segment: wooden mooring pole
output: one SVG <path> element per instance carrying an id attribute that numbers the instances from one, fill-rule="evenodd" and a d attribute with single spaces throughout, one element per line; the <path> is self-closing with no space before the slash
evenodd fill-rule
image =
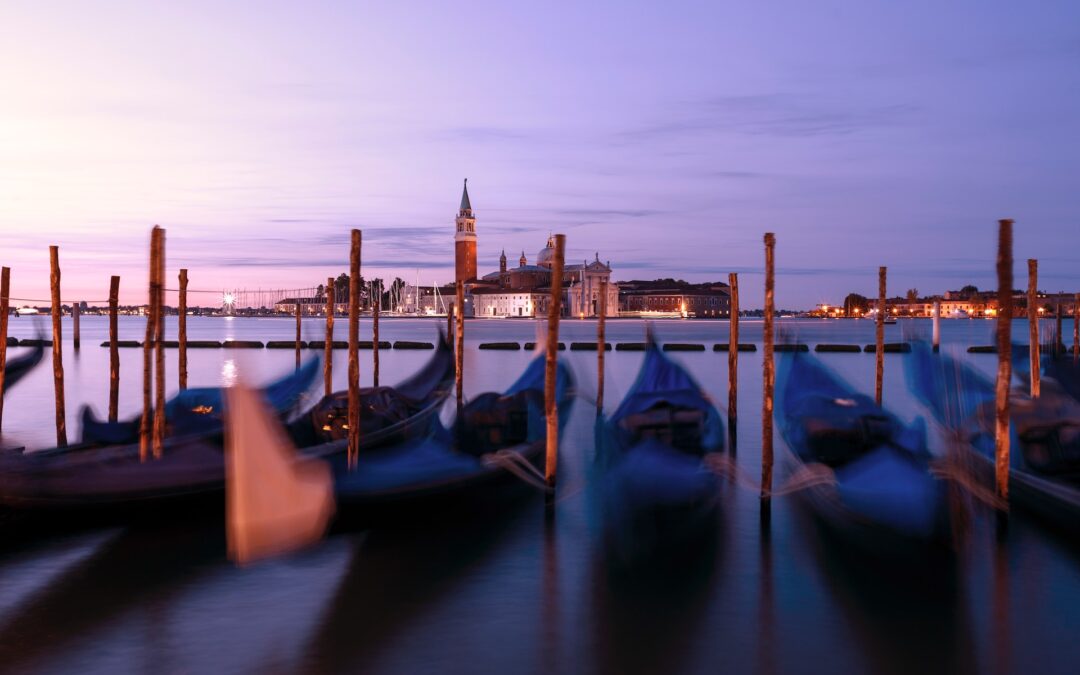
<path id="1" fill-rule="evenodd" d="M 382 291 L 380 283 L 377 290 L 378 297 L 375 297 L 373 303 L 373 312 L 372 316 L 373 320 L 372 330 L 373 340 L 372 345 L 373 367 L 373 386 L 379 387 L 380 358 L 379 353 L 379 322 Z M 373 291 L 375 286 L 373 281 Z"/>
<path id="2" fill-rule="evenodd" d="M 336 297 L 333 278 L 328 278 L 325 289 L 326 303 L 326 323 L 324 349 L 324 396 L 329 396 L 333 393 L 332 382 L 333 348 L 334 320 L 334 308 Z"/>
<path id="3" fill-rule="evenodd" d="M 545 481 L 550 490 L 554 490 L 556 483 L 558 452 L 558 413 L 556 396 L 559 323 L 561 313 L 562 287 L 566 238 L 564 234 L 556 234 L 554 253 L 551 270 L 551 285 L 548 312 L 548 331 L 546 344 L 545 373 L 545 408 L 546 430 Z M 549 505 L 554 504 L 549 499 Z"/>
<path id="4" fill-rule="evenodd" d="M 608 285 L 606 280 L 600 281 L 599 313 L 597 327 L 598 376 L 596 409 L 597 417 L 602 417 L 603 411 L 606 339 L 605 332 L 606 324 Z"/>
<path id="5" fill-rule="evenodd" d="M 177 335 L 178 339 L 178 380 L 179 390 L 187 389 L 188 373 L 187 348 L 187 332 L 186 327 L 187 305 L 188 269 L 180 269 L 178 278 L 179 285 Z"/>
<path id="6" fill-rule="evenodd" d="M 879 268 L 879 291 L 877 319 L 876 323 L 875 362 L 876 366 L 875 373 L 875 401 L 880 407 L 883 397 L 884 337 L 884 322 L 887 310 L 886 305 L 886 282 L 887 268 L 883 266 Z"/>
<path id="7" fill-rule="evenodd" d="M 1009 429 L 1009 388 L 1011 377 L 1011 327 L 1013 312 L 1013 261 L 1012 250 L 1013 236 L 1012 231 L 1013 223 L 1012 219 L 1001 219 L 999 225 L 997 264 L 998 292 L 998 313 L 996 329 L 998 361 L 996 385 L 995 426 L 995 473 L 997 494 L 1004 500 L 1008 500 L 1008 486 L 1010 444 Z"/>
<path id="8" fill-rule="evenodd" d="M 61 303 L 61 272 L 59 263 L 58 246 L 49 246 L 50 268 L 52 334 L 52 355 L 54 375 L 55 415 L 57 446 L 63 447 L 67 445 L 65 401 L 64 386 L 64 375 L 62 358 Z"/>
<path id="9" fill-rule="evenodd" d="M 348 372 L 348 422 L 349 426 L 347 463 L 350 469 L 355 469 L 358 461 L 360 438 L 360 408 L 359 359 L 358 360 L 360 297 L 361 292 L 360 277 L 362 236 L 360 230 L 354 228 L 351 233 L 349 293 L 348 357 L 349 361 Z"/>
<path id="10" fill-rule="evenodd" d="M 737 273 L 729 273 L 729 333 L 728 356 L 728 426 L 729 452 L 735 452 L 737 435 L 738 368 L 739 320 L 739 300 L 738 277 Z"/>
<path id="11" fill-rule="evenodd" d="M 109 338 L 110 360 L 110 386 L 108 416 L 108 421 L 115 423 L 118 419 L 118 408 L 120 373 L 120 365 L 118 345 L 118 296 L 120 280 L 120 276 L 111 276 L 109 296 Z"/>
<path id="12" fill-rule="evenodd" d="M 1059 291 L 1058 298 L 1055 304 L 1055 314 L 1056 326 L 1054 344 L 1054 350 L 1052 356 L 1055 359 L 1062 358 L 1064 354 L 1063 322 L 1062 315 L 1062 306 L 1060 300 L 1061 294 Z"/>
<path id="13" fill-rule="evenodd" d="M 765 251 L 764 344 L 763 381 L 762 436 L 762 470 L 761 499 L 768 501 L 771 497 L 773 466 L 773 420 L 775 375 L 774 352 L 775 274 L 775 233 L 766 233 L 764 237 Z"/>
<path id="14" fill-rule="evenodd" d="M 453 352 L 455 343 L 454 338 L 454 308 L 452 305 L 447 308 L 447 332 L 446 337 L 448 345 L 450 346 L 451 352 Z"/>
<path id="15" fill-rule="evenodd" d="M 152 357 L 156 323 L 155 316 L 156 299 L 155 282 L 157 272 L 156 255 L 156 229 L 151 231 L 149 267 L 148 299 L 146 313 L 146 325 L 143 346 L 143 409 L 140 421 L 140 460 L 144 461 L 149 457 L 151 445 L 152 417 L 152 391 L 153 361 Z"/>
<path id="16" fill-rule="evenodd" d="M 1038 265 L 1037 260 L 1028 258 L 1028 274 L 1027 311 L 1029 326 L 1029 357 L 1030 379 L 1030 394 L 1032 398 L 1039 398 L 1041 386 L 1040 377 L 1040 356 L 1037 287 Z"/>
<path id="17" fill-rule="evenodd" d="M 73 343 L 73 348 L 77 351 L 81 346 L 80 323 L 81 305 L 80 301 L 74 301 L 71 308 Z"/>
<path id="18" fill-rule="evenodd" d="M 154 352 L 155 370 L 154 378 L 155 392 L 153 427 L 153 455 L 156 460 L 162 457 L 166 427 L 165 407 L 166 397 L 164 336 L 165 308 L 164 280 L 165 276 L 165 229 L 156 226 L 156 277 L 155 281 L 156 299 Z"/>
<path id="19" fill-rule="evenodd" d="M 933 315 L 932 348 L 935 353 L 940 350 L 940 322 L 941 318 L 940 314 L 941 310 L 941 306 L 940 301 L 935 300 L 933 304 Z"/>
<path id="20" fill-rule="evenodd" d="M 457 401 L 457 408 L 459 417 L 463 409 L 463 380 L 464 358 L 464 284 L 463 280 L 457 280 L 455 292 L 455 304 L 454 308 L 456 321 L 455 340 L 455 389 Z"/>
<path id="21" fill-rule="evenodd" d="M 3 266 L 0 270 L 0 431 L 2 431 L 4 386 L 5 376 L 8 329 L 10 306 L 9 298 L 10 294 L 10 269 Z"/>
<path id="22" fill-rule="evenodd" d="M 302 299 L 298 293 L 296 300 L 295 323 L 295 369 L 299 370 L 301 365 L 302 333 Z"/>

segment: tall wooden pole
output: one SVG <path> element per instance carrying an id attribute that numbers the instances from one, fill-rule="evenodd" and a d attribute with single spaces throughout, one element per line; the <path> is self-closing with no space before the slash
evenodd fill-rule
<path id="1" fill-rule="evenodd" d="M 738 277 L 737 273 L 729 273 L 729 330 L 728 363 L 728 431 L 730 451 L 734 453 L 737 435 L 738 364 L 739 326 L 739 300 Z"/>
<path id="2" fill-rule="evenodd" d="M 1009 388 L 1011 377 L 1011 327 L 1013 312 L 1013 261 L 1012 250 L 1013 236 L 1012 232 L 1013 220 L 1003 218 L 999 223 L 999 232 L 997 262 L 998 292 L 997 344 L 998 364 L 996 385 L 995 462 L 995 470 L 997 493 L 1004 500 L 1008 499 L 1008 477 L 1010 448 L 1009 425 Z"/>
<path id="3" fill-rule="evenodd" d="M 456 323 L 455 338 L 455 385 L 458 413 L 462 413 L 463 405 L 464 332 L 464 282 L 460 279 L 456 281 L 455 312 Z"/>
<path id="4" fill-rule="evenodd" d="M 373 386 L 379 387 L 380 358 L 379 353 L 379 322 L 381 299 L 382 289 L 380 284 L 377 290 L 379 296 L 374 299 L 373 310 L 373 324 L 372 328 L 373 334 L 372 352 L 373 360 Z M 373 291 L 375 288 L 373 281 Z"/>
<path id="5" fill-rule="evenodd" d="M 940 322 L 941 318 L 940 314 L 941 310 L 941 306 L 940 301 L 935 300 L 933 304 L 933 321 L 932 344 L 933 352 L 938 352 L 940 349 Z"/>
<path id="6" fill-rule="evenodd" d="M 1032 398 L 1038 398 L 1040 394 L 1040 355 L 1037 298 L 1037 260 L 1028 258 L 1028 275 L 1027 310 L 1029 326 L 1029 340 L 1030 394 Z"/>
<path id="7" fill-rule="evenodd" d="M 769 500 L 771 495 L 773 467 L 773 419 L 775 376 L 774 351 L 775 275 L 775 233 L 765 233 L 764 238 L 765 249 L 764 346 L 762 428 L 762 481 L 760 497 L 764 500 Z"/>
<path id="8" fill-rule="evenodd" d="M 156 324 L 155 313 L 156 302 L 155 281 L 157 269 L 156 258 L 156 234 L 152 229 L 150 244 L 148 298 L 146 314 L 146 325 L 143 346 L 143 409 L 140 421 L 140 460 L 144 461 L 150 456 L 152 423 L 152 408 L 153 348 Z"/>
<path id="9" fill-rule="evenodd" d="M 120 373 L 120 365 L 118 345 L 118 297 L 120 277 L 113 275 L 110 280 L 109 303 L 109 337 L 110 359 L 110 389 L 108 415 L 108 421 L 115 422 L 118 418 L 118 408 Z"/>
<path id="10" fill-rule="evenodd" d="M 10 292 L 10 269 L 3 266 L 0 270 L 0 430 L 2 430 L 4 386 L 5 376 L 8 329 L 10 306 L 9 300 Z"/>
<path id="11" fill-rule="evenodd" d="M 360 300 L 361 289 L 360 278 L 362 234 L 360 230 L 354 228 L 351 233 L 350 268 L 349 284 L 348 369 L 348 421 L 349 425 L 348 446 L 348 467 L 355 470 L 358 461 L 360 438 L 360 408 L 359 361 L 358 357 Z"/>
<path id="12" fill-rule="evenodd" d="M 164 335 L 165 311 L 164 283 L 165 275 L 165 229 L 156 226 L 156 276 L 155 280 L 156 296 L 155 329 L 154 347 L 155 371 L 154 377 L 155 393 L 153 428 L 153 453 L 155 460 L 162 457 L 166 425 L 165 408 L 166 397 Z"/>
<path id="13" fill-rule="evenodd" d="M 80 320 L 81 308 L 80 301 L 73 301 L 71 311 L 73 335 L 73 348 L 77 351 L 80 347 L 81 341 Z"/>
<path id="14" fill-rule="evenodd" d="M 334 308 L 336 297 L 333 278 L 328 278 L 325 289 L 326 301 L 326 324 L 324 348 L 324 395 L 329 397 L 332 393 L 333 335 L 334 331 Z"/>
<path id="15" fill-rule="evenodd" d="M 1073 354 L 1074 362 L 1080 361 L 1080 293 L 1077 293 L 1074 298 L 1073 313 Z"/>
<path id="16" fill-rule="evenodd" d="M 301 350 L 302 344 L 301 340 L 302 334 L 302 299 L 298 294 L 296 299 L 295 324 L 296 322 L 295 339 L 295 369 L 299 370 L 301 363 Z"/>
<path id="17" fill-rule="evenodd" d="M 177 330 L 178 336 L 178 379 L 179 389 L 183 390 L 187 388 L 188 375 L 187 348 L 187 332 L 186 327 L 187 305 L 188 269 L 180 269 L 179 275 L 178 322 Z"/>
<path id="18" fill-rule="evenodd" d="M 556 396 L 557 374 L 557 354 L 559 335 L 559 323 L 561 311 L 565 247 L 565 234 L 556 234 L 554 253 L 551 270 L 550 297 L 548 311 L 548 332 L 546 345 L 545 378 L 546 453 L 545 458 L 545 480 L 549 488 L 554 490 L 556 483 L 558 452 L 558 413 Z"/>
<path id="19" fill-rule="evenodd" d="M 54 375 L 55 415 L 57 446 L 67 446 L 64 384 L 64 376 L 62 359 L 61 302 L 61 273 L 58 254 L 58 246 L 50 246 L 50 269 L 52 331 L 53 337 L 52 351 Z"/>
<path id="20" fill-rule="evenodd" d="M 1062 306 L 1060 300 L 1061 294 L 1059 291 L 1058 298 L 1055 304 L 1055 314 L 1056 326 L 1053 355 L 1051 356 L 1056 359 L 1061 358 L 1064 354 L 1063 322 L 1062 315 Z"/>
<path id="21" fill-rule="evenodd" d="M 454 341 L 454 331 L 453 327 L 454 321 L 454 306 L 447 307 L 447 341 L 452 351 L 453 351 L 455 342 Z"/>
<path id="22" fill-rule="evenodd" d="M 608 285 L 607 280 L 600 280 L 599 314 L 597 325 L 598 376 L 596 410 L 598 418 L 602 416 L 603 410 L 606 341 L 605 330 L 607 307 Z"/>
<path id="23" fill-rule="evenodd" d="M 884 322 L 887 310 L 886 305 L 886 281 L 887 267 L 879 267 L 879 289 L 878 308 L 876 326 L 876 346 L 875 394 L 875 401 L 879 407 L 882 403 L 884 352 Z"/>

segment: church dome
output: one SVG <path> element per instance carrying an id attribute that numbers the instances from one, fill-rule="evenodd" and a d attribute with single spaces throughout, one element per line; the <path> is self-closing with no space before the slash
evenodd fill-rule
<path id="1" fill-rule="evenodd" d="M 538 254 L 536 264 L 542 266 L 546 266 L 550 267 L 552 265 L 554 254 L 554 242 L 553 237 L 549 236 L 546 246 Z"/>

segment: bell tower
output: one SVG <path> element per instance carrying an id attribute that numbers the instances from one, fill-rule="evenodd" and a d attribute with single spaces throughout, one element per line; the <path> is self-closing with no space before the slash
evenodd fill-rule
<path id="1" fill-rule="evenodd" d="M 475 229 L 475 219 L 467 190 L 467 180 L 466 178 L 458 214 L 455 220 L 456 229 L 454 238 L 455 244 L 455 281 L 469 281 L 477 278 L 477 235 Z"/>

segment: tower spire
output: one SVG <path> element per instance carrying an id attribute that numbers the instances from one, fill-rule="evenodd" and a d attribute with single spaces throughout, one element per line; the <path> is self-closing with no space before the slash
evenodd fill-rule
<path id="1" fill-rule="evenodd" d="M 461 197 L 460 210 L 463 212 L 471 212 L 471 204 L 468 193 L 467 188 L 467 178 L 465 178 L 464 181 L 462 199 Z"/>

